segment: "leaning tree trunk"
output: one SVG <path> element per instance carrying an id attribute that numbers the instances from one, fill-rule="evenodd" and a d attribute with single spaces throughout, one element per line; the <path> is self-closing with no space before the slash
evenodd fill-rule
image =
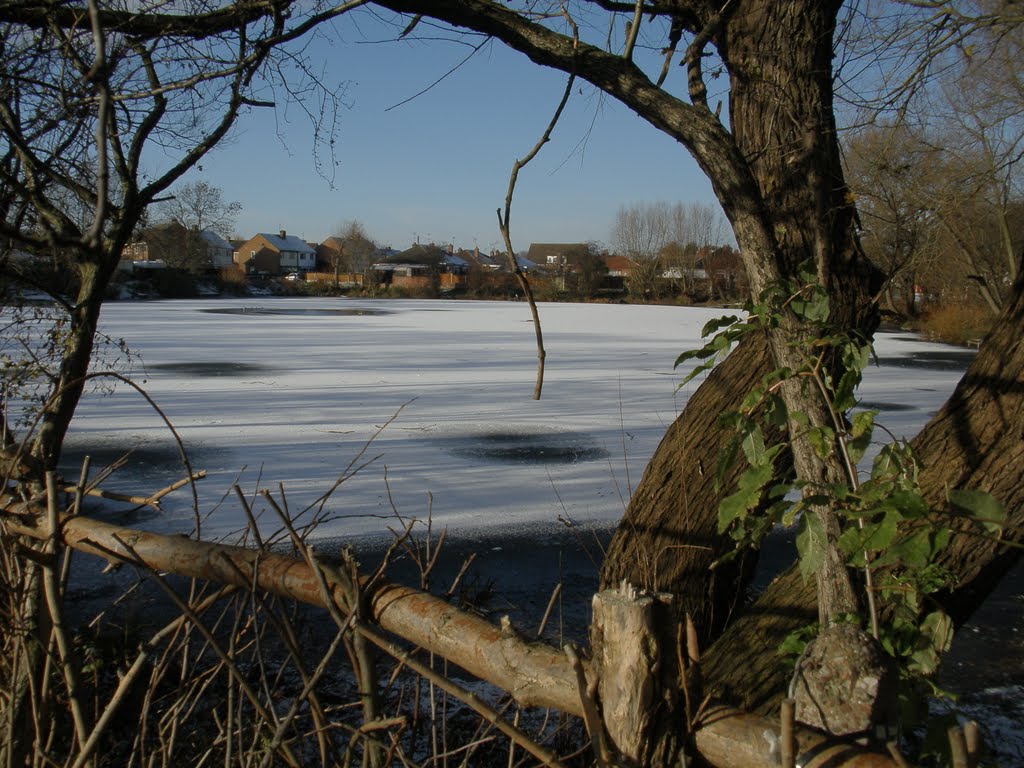
<path id="1" fill-rule="evenodd" d="M 107 249 L 96 253 L 87 251 L 80 256 L 77 267 L 80 279 L 80 286 L 75 305 L 71 310 L 54 390 L 45 409 L 32 452 L 45 469 L 55 469 L 59 461 L 64 439 L 83 391 L 93 352 L 101 307 L 112 275 L 117 264 L 120 246 L 109 245 Z"/>
<path id="2" fill-rule="evenodd" d="M 733 490 L 738 468 L 732 468 L 721 484 L 716 483 L 716 462 L 730 435 L 718 424 L 721 413 L 737 408 L 743 398 L 771 368 L 768 349 L 761 338 L 748 337 L 721 365 L 717 366 L 689 399 L 682 413 L 669 428 L 648 465 L 606 553 L 601 572 L 602 589 L 609 589 L 624 580 L 654 592 L 671 592 L 676 598 L 675 606 L 681 614 L 690 614 L 699 630 L 702 644 L 722 631 L 743 595 L 744 586 L 756 564 L 756 551 L 751 550 L 734 561 L 711 570 L 712 563 L 735 544 L 728 536 L 717 533 L 717 510 L 719 502 Z M 784 459 L 787 472 L 792 464 L 788 454 Z"/>
<path id="3" fill-rule="evenodd" d="M 763 202 L 762 214 L 779 243 L 775 267 L 782 277 L 794 277 L 801 263 L 814 262 L 832 297 L 832 318 L 837 324 L 870 334 L 877 325 L 877 309 L 871 297 L 878 286 L 878 276 L 860 251 L 841 167 L 832 110 L 832 33 L 838 4 L 810 2 L 784 3 L 755 0 L 738 4 L 716 40 L 731 77 L 730 120 L 736 144 L 747 159 Z M 717 509 L 721 498 L 732 490 L 735 473 L 715 489 L 714 468 L 726 436 L 716 422 L 721 413 L 735 410 L 764 374 L 777 367 L 764 340 L 751 338 L 740 345 L 694 394 L 657 449 L 610 546 L 601 576 L 604 588 L 625 580 L 676 594 L 678 606 L 696 615 L 705 641 L 721 631 L 750 573 L 742 564 L 710 571 L 707 567 L 733 545 L 717 532 Z M 788 472 L 793 461 L 783 458 L 779 469 Z"/>
<path id="4" fill-rule="evenodd" d="M 1008 514 L 1002 540 L 980 534 L 976 526 L 963 526 L 953 538 L 940 563 L 955 575 L 955 587 L 937 598 L 959 627 L 1021 555 L 1020 543 L 1024 541 L 1024 484 L 1020 481 L 1024 455 L 1024 280 L 1018 280 L 1013 301 L 1006 307 L 947 403 L 912 442 L 922 467 L 919 479 L 927 501 L 941 514 L 947 513 L 946 491 L 953 488 L 971 488 L 989 492 L 1003 503 Z M 705 674 L 716 692 L 742 708 L 761 712 L 773 709 L 785 691 L 787 671 L 778 663 L 777 648 L 789 633 L 816 620 L 816 598 L 813 584 L 804 582 L 794 568 L 774 581 L 712 647 L 703 660 Z"/>

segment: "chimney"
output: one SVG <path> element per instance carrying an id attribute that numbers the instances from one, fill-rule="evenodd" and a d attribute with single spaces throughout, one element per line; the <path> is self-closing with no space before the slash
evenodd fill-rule
<path id="1" fill-rule="evenodd" d="M 286 230 L 283 229 L 279 231 L 279 235 L 281 239 L 285 239 L 287 235 Z"/>

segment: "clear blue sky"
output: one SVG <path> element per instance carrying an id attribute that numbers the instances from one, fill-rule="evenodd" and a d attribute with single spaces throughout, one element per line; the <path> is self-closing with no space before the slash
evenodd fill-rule
<path id="1" fill-rule="evenodd" d="M 186 181 L 205 180 L 223 189 L 227 199 L 243 203 L 235 228 L 241 236 L 282 229 L 314 242 L 333 234 L 344 220 L 358 219 L 377 243 L 401 249 L 416 241 L 452 242 L 459 247 L 488 249 L 501 245 L 495 210 L 503 206 L 512 163 L 534 146 L 564 91 L 565 75 L 538 67 L 498 43 L 488 44 L 460 69 L 416 99 L 395 107 L 444 75 L 470 52 L 468 46 L 436 41 L 374 42 L 396 37 L 394 29 L 377 24 L 371 16 L 350 14 L 310 47 L 311 58 L 323 62 L 326 79 L 348 83 L 337 144 L 334 189 L 315 169 L 310 122 L 295 106 L 285 110 L 258 109 L 243 117 L 228 144 L 206 160 Z M 515 250 L 525 250 L 531 242 L 609 241 L 611 224 L 620 205 L 646 201 L 714 202 L 709 183 L 683 148 L 621 106 L 579 82 L 551 142 L 520 175 L 513 204 L 512 234 Z M 676 66 L 671 76 L 680 87 L 684 73 Z M 427 38 L 432 30 L 421 26 L 415 34 Z"/>

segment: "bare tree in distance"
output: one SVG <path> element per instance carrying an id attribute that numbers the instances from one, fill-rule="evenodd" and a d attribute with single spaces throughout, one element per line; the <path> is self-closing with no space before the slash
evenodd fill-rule
<path id="1" fill-rule="evenodd" d="M 170 198 L 160 202 L 157 208 L 156 221 L 176 221 L 191 231 L 200 232 L 206 230 L 211 231 L 225 238 L 229 238 L 233 232 L 236 219 L 243 207 L 240 201 L 225 201 L 222 189 L 205 181 L 198 181 L 179 185 L 172 189 Z"/>
<path id="2" fill-rule="evenodd" d="M 887 275 L 883 290 L 884 303 L 891 311 L 909 318 L 917 314 L 916 288 L 924 284 L 933 291 L 940 290 L 936 238 L 937 223 L 921 199 L 923 190 L 929 186 L 927 177 L 934 173 L 937 150 L 919 139 L 906 123 L 893 126 L 874 125 L 847 137 L 845 160 L 852 191 L 856 196 L 862 224 L 862 239 L 867 255 Z"/>
<path id="3" fill-rule="evenodd" d="M 638 298 L 658 298 L 658 279 L 662 271 L 660 256 L 662 250 L 672 239 L 673 211 L 666 202 L 653 203 L 637 203 L 620 207 L 613 222 L 610 239 L 617 252 L 631 261 L 630 272 L 626 279 L 627 288 L 630 294 Z"/>
<path id="4" fill-rule="evenodd" d="M 697 202 L 684 203 L 678 202 L 671 207 L 671 242 L 662 249 L 661 256 L 665 277 L 674 283 L 681 294 L 695 297 L 703 288 L 710 299 L 720 298 L 721 287 L 712 274 L 708 257 L 728 239 L 726 223 L 719 208 L 713 204 Z"/>
<path id="5" fill-rule="evenodd" d="M 1010 300 L 1012 286 L 1020 275 L 1024 253 L 1024 223 L 1020 216 L 1024 201 L 1024 87 L 1019 64 L 1024 54 L 1024 25 L 1003 31 L 987 30 L 946 82 L 938 109 L 947 114 L 937 142 L 941 148 L 946 179 L 928 190 L 934 200 L 933 208 L 951 243 L 950 251 L 956 254 L 994 315 Z"/>
<path id="6" fill-rule="evenodd" d="M 611 240 L 618 253 L 632 260 L 631 272 L 626 282 L 631 294 L 656 298 L 662 281 L 674 284 L 680 292 L 686 295 L 693 295 L 696 289 L 697 262 L 701 254 L 725 242 L 727 238 L 725 222 L 717 206 L 699 202 L 660 202 L 636 203 L 619 208 L 612 227 Z"/>
<path id="7" fill-rule="evenodd" d="M 1017 62 L 1024 53 L 1024 32 L 1020 26 L 994 24 L 991 18 L 976 21 L 980 26 L 974 37 L 954 50 L 941 50 L 942 67 L 927 89 L 915 93 L 911 108 L 879 120 L 872 109 L 864 109 L 864 123 L 846 134 L 846 160 L 860 204 L 866 244 L 875 263 L 890 275 L 885 291 L 891 305 L 912 314 L 915 283 L 940 302 L 955 303 L 981 301 L 993 315 L 1005 304 L 1020 271 L 1024 242 L 1024 226 L 1020 213 L 1024 204 L 1024 178 L 1021 161 L 1024 156 L 1024 92 Z M 979 10 L 998 11 L 1000 3 L 978 3 Z"/>
<path id="8" fill-rule="evenodd" d="M 352 274 L 363 274 L 372 265 L 378 248 L 368 235 L 362 222 L 358 220 L 350 220 L 340 224 L 329 240 L 328 257 L 328 265 L 333 269 L 335 288 L 339 285 L 340 275 L 343 271 Z"/>
<path id="9" fill-rule="evenodd" d="M 155 251 L 170 266 L 200 273 L 211 267 L 206 233 L 212 233 L 226 240 L 231 236 L 236 218 L 243 208 L 241 202 L 224 200 L 223 190 L 203 180 L 179 185 L 172 190 L 170 198 L 162 199 L 155 207 L 155 216 L 147 215 L 143 217 L 154 222 L 153 226 L 145 227 L 140 234 L 150 246 L 151 257 Z"/>

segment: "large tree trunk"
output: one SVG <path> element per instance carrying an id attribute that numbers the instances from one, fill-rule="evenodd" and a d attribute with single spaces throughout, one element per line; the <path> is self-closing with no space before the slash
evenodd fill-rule
<path id="1" fill-rule="evenodd" d="M 765 0 L 738 3 L 716 40 L 731 77 L 730 118 L 734 139 L 749 164 L 763 202 L 762 215 L 778 241 L 775 269 L 783 277 L 794 277 L 801 263 L 814 262 L 832 298 L 832 317 L 837 324 L 870 334 L 877 325 L 877 308 L 871 297 L 879 284 L 878 276 L 861 253 L 855 234 L 853 214 L 842 175 L 832 109 L 832 34 L 837 3 L 776 3 Z M 742 564 L 710 571 L 707 567 L 733 545 L 716 531 L 719 500 L 732 490 L 736 469 L 716 491 L 713 471 L 727 436 L 717 424 L 718 415 L 735 409 L 760 379 L 777 365 L 762 338 L 746 340 L 696 392 L 655 453 L 612 542 L 601 574 L 604 588 L 624 579 L 676 594 L 679 607 L 696 615 L 705 641 L 722 629 L 750 573 Z M 793 462 L 789 456 L 780 462 L 780 471 L 789 472 Z"/>
<path id="2" fill-rule="evenodd" d="M 1024 539 L 1024 484 L 1020 481 L 1024 460 L 1024 283 L 1019 279 L 1013 301 L 1006 307 L 948 402 L 912 442 L 921 465 L 920 482 L 929 504 L 940 514 L 948 513 L 946 495 L 950 488 L 972 488 L 989 492 L 1004 504 L 1007 519 L 1002 540 L 980 534 L 976 525 L 962 525 L 940 562 L 956 575 L 956 586 L 937 598 L 958 625 L 962 624 L 1004 574 L 1021 556 L 1020 544 Z M 714 689 L 729 701 L 751 711 L 767 711 L 774 707 L 786 689 L 786 670 L 779 664 L 776 649 L 789 632 L 815 621 L 816 599 L 813 585 L 805 583 L 793 569 L 774 581 L 712 647 L 704 659 L 705 672 Z"/>

